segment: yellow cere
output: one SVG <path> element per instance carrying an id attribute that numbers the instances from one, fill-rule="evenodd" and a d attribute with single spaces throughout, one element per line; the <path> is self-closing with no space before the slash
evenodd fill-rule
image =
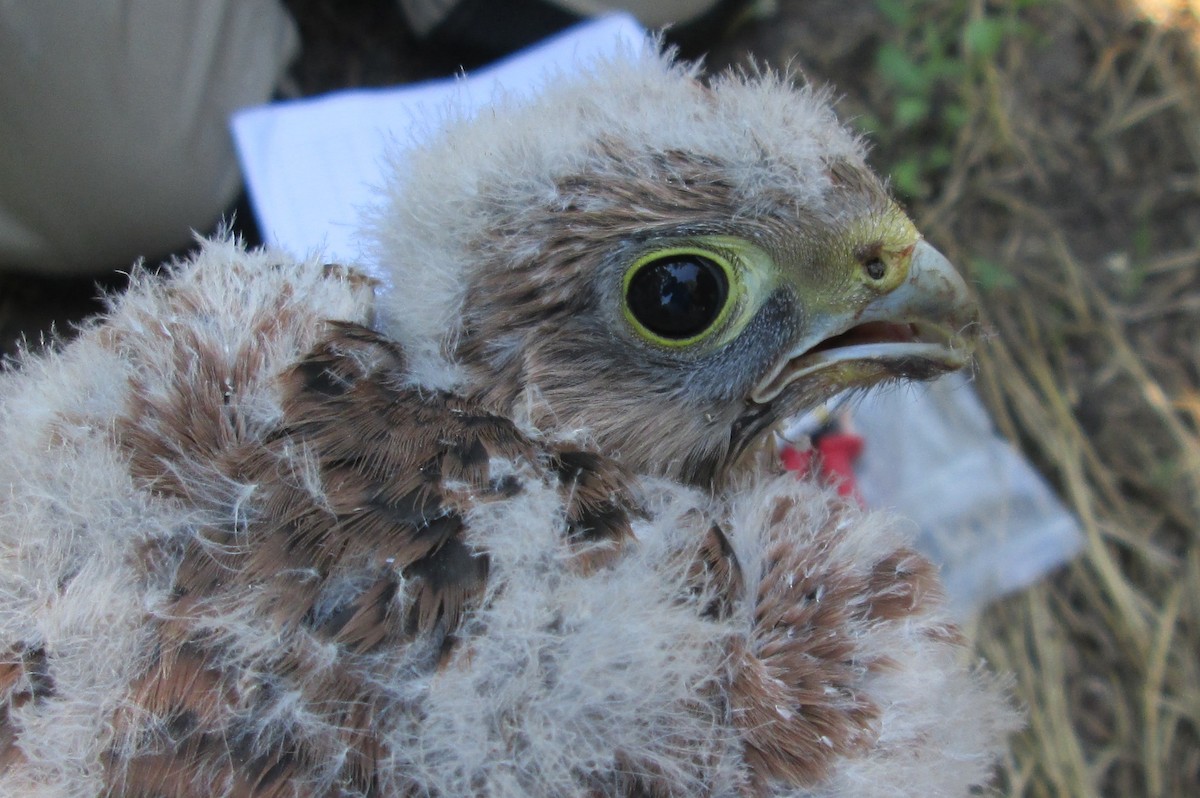
<path id="1" fill-rule="evenodd" d="M 848 232 L 847 241 L 863 249 L 855 252 L 851 261 L 856 269 L 861 282 L 876 292 L 887 292 L 898 286 L 907 276 L 913 250 L 920 239 L 920 234 L 905 213 L 897 206 L 893 205 L 882 214 L 874 214 L 857 222 Z M 862 255 L 864 250 L 874 250 L 887 266 L 886 276 L 880 280 L 870 279 L 862 268 Z"/>

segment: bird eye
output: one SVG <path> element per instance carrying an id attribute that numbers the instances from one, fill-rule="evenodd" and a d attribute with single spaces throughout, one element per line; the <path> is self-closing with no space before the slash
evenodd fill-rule
<path id="1" fill-rule="evenodd" d="M 715 325 L 727 303 L 729 294 L 729 281 L 726 268 L 713 259 L 696 253 L 682 252 L 660 256 L 635 265 L 625 279 L 625 297 L 628 311 L 633 320 L 647 331 L 668 343 L 681 343 L 700 336 Z"/>

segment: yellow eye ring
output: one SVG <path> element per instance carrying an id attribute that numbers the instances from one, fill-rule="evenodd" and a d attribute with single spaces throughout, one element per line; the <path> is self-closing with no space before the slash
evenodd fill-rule
<path id="1" fill-rule="evenodd" d="M 622 282 L 623 307 L 627 320 L 641 336 L 660 346 L 682 348 L 701 342 L 723 326 L 735 302 L 738 284 L 737 275 L 730 260 L 722 254 L 705 248 L 683 246 L 658 250 L 636 260 L 626 272 Z"/>

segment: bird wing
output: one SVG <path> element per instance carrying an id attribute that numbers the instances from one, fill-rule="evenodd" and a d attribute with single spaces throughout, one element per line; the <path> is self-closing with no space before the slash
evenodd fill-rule
<path id="1" fill-rule="evenodd" d="M 380 754 L 375 712 L 384 703 L 370 685 L 386 677 L 372 670 L 391 659 L 379 653 L 405 651 L 415 674 L 434 670 L 449 661 L 465 612 L 485 595 L 489 568 L 486 544 L 472 539 L 470 514 L 484 503 L 513 499 L 528 480 L 553 483 L 562 495 L 562 534 L 579 549 L 578 569 L 591 569 L 612 556 L 631 535 L 630 519 L 637 511 L 626 474 L 609 459 L 567 445 L 539 448 L 508 419 L 493 415 L 452 394 L 412 386 L 401 349 L 365 326 L 331 322 L 328 335 L 281 376 L 283 418 L 260 442 L 206 455 L 232 483 L 254 486 L 252 496 L 235 512 L 220 511 L 221 521 L 154 542 L 142 552 L 148 568 L 172 571 L 171 598 L 155 624 L 155 656 L 134 683 L 121 717 L 140 739 L 139 754 L 109 769 L 124 795 L 157 795 L 174 785 L 229 783 L 238 792 L 268 795 L 316 762 L 343 760 L 339 782 L 367 792 Z M 196 436 L 196 412 L 180 412 L 178 397 L 168 407 L 144 401 L 125 422 L 132 470 L 163 497 L 188 501 L 193 487 L 179 479 L 196 453 L 168 442 Z M 263 754 L 263 715 L 253 707 L 282 693 L 311 708 L 336 733 L 304 740 L 280 736 Z M 270 654 L 236 652 L 227 627 L 241 619 L 261 627 L 260 634 L 277 642 Z"/>

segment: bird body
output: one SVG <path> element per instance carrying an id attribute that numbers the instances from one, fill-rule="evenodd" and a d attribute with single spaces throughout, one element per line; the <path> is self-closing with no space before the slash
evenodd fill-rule
<path id="1" fill-rule="evenodd" d="M 454 124 L 399 173 L 393 199 L 374 221 L 386 287 L 354 270 L 214 240 L 161 276 L 143 274 L 69 345 L 25 358 L 0 382 L 0 427 L 10 455 L 0 471 L 0 793 L 16 795 L 494 795 L 956 795 L 983 781 L 1014 719 L 993 679 L 964 663 L 962 641 L 941 605 L 935 568 L 911 549 L 899 523 L 842 501 L 829 489 L 778 472 L 763 451 L 776 424 L 829 393 L 897 378 L 931 376 L 964 363 L 970 314 L 957 279 L 890 200 L 820 96 L 766 75 L 705 84 L 651 46 L 476 122 Z"/>

